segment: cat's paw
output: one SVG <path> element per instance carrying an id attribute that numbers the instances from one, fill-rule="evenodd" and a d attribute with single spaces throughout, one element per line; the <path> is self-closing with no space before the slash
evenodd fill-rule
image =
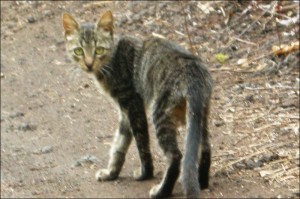
<path id="1" fill-rule="evenodd" d="M 140 181 L 141 181 L 153 178 L 153 170 L 147 170 L 140 168 L 138 169 L 133 172 L 133 176 L 135 180 Z"/>
<path id="2" fill-rule="evenodd" d="M 151 198 L 153 198 L 158 199 L 167 197 L 171 196 L 171 193 L 164 191 L 163 188 L 161 184 L 157 184 L 159 185 L 154 185 L 156 186 L 152 187 L 149 193 Z"/>
<path id="3" fill-rule="evenodd" d="M 118 176 L 118 174 L 111 171 L 112 170 L 105 169 L 101 169 L 97 171 L 95 176 L 98 181 L 108 181 L 115 180 Z"/>
<path id="4" fill-rule="evenodd" d="M 160 198 L 158 197 L 157 197 L 159 192 L 160 186 L 161 185 L 154 185 L 156 186 L 152 187 L 149 193 L 150 197 L 153 198 Z"/>

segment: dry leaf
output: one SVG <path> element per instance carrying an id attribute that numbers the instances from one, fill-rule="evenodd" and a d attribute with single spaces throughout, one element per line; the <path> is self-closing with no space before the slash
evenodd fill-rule
<path id="1" fill-rule="evenodd" d="M 276 18 L 276 20 L 279 24 L 284 26 L 288 26 L 292 24 L 296 24 L 299 20 L 299 15 L 288 19 L 284 19 L 280 20 L 281 19 Z"/>
<path id="2" fill-rule="evenodd" d="M 157 37 L 164 39 L 165 39 L 167 38 L 162 35 L 157 33 L 152 32 L 152 36 Z"/>
<path id="3" fill-rule="evenodd" d="M 273 46 L 272 49 L 273 54 L 278 55 L 284 55 L 290 53 L 294 51 L 299 50 L 299 41 L 295 41 L 297 42 L 293 42 L 289 45 L 285 45 L 285 44 L 278 46 Z"/>
<path id="4" fill-rule="evenodd" d="M 237 61 L 237 65 L 242 65 L 248 62 L 248 59 L 246 58 L 242 58 Z"/>
<path id="5" fill-rule="evenodd" d="M 203 3 L 205 2 L 199 2 L 197 5 L 198 8 L 202 10 L 201 11 L 205 13 L 205 14 L 209 14 L 210 12 L 214 11 L 214 8 L 210 6 L 211 2 Z"/>
<path id="6" fill-rule="evenodd" d="M 271 170 L 264 170 L 259 172 L 262 178 L 263 177 L 264 177 L 273 173 L 273 171 Z"/>

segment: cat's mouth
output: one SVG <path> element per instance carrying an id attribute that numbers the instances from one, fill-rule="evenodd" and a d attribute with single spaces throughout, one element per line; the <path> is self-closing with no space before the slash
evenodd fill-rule
<path id="1" fill-rule="evenodd" d="M 94 72 L 95 70 L 95 64 L 93 63 L 86 63 L 86 61 L 83 65 L 84 70 L 88 72 Z"/>

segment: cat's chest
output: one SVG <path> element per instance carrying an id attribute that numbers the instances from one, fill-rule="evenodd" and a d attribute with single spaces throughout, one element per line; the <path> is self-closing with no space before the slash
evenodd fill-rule
<path id="1" fill-rule="evenodd" d="M 104 82 L 104 80 L 100 80 L 96 77 L 94 75 L 93 81 L 94 79 L 94 84 L 95 84 L 98 91 L 101 95 L 105 96 L 105 98 L 110 100 L 110 102 L 112 102 L 114 104 L 118 103 L 116 101 L 116 99 L 112 98 L 110 94 L 110 92 L 107 86 Z"/>

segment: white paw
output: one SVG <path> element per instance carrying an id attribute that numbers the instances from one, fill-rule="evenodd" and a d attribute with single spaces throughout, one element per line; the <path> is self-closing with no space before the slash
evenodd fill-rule
<path id="1" fill-rule="evenodd" d="M 113 180 L 117 178 L 117 175 L 114 175 L 110 170 L 106 169 L 101 169 L 97 171 L 95 176 L 98 181 L 106 181 Z"/>
<path id="2" fill-rule="evenodd" d="M 161 188 L 161 184 L 160 184 L 153 186 L 150 191 L 149 193 L 151 198 L 156 198 Z"/>

